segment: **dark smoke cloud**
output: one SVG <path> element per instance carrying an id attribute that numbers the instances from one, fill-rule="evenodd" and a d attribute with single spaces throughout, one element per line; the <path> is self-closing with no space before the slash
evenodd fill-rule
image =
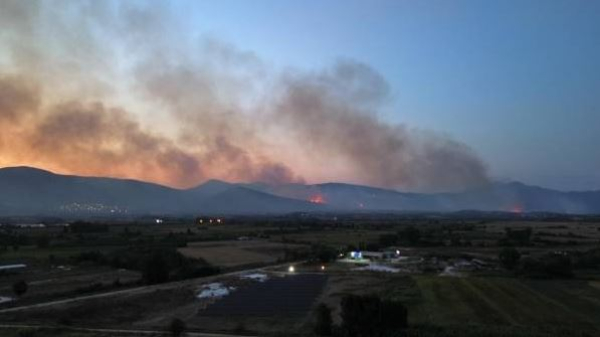
<path id="1" fill-rule="evenodd" d="M 28 114 L 37 110 L 40 103 L 39 91 L 36 85 L 22 78 L 15 76 L 0 76 L 0 123 L 5 122 L 14 122 L 23 118 Z"/>
<path id="2" fill-rule="evenodd" d="M 163 177 L 176 185 L 184 185 L 189 181 L 197 181 L 205 178 L 199 159 L 194 154 L 180 149 L 169 140 L 141 129 L 140 125 L 130 119 L 128 113 L 120 109 L 109 109 L 98 103 L 84 105 L 76 101 L 54 107 L 50 113 L 37 126 L 31 138 L 31 148 L 43 158 L 50 161 L 57 157 L 65 168 L 74 170 L 85 169 L 84 173 L 107 172 L 112 175 L 133 174 L 144 179 L 153 179 Z"/>
<path id="3" fill-rule="evenodd" d="M 0 165 L 30 164 L 69 173 L 137 178 L 187 188 L 210 178 L 238 181 L 260 181 L 278 184 L 319 180 L 343 172 L 337 179 L 388 187 L 421 190 L 457 189 L 486 183 L 486 168 L 468 147 L 442 135 L 412 129 L 403 125 L 391 125 L 378 118 L 378 112 L 390 102 L 388 83 L 367 65 L 344 60 L 321 72 L 289 72 L 282 75 L 271 69 L 253 53 L 240 50 L 215 38 L 193 35 L 184 25 L 169 14 L 167 6 L 149 8 L 116 2 L 28 2 L 7 0 L 0 3 L 0 61 L 8 60 L 0 77 L 0 150 L 3 154 Z M 57 11 L 59 4 L 70 11 Z"/>
<path id="4" fill-rule="evenodd" d="M 449 190 L 485 184 L 487 179 L 485 166 L 468 147 L 449 138 L 438 134 L 410 129 L 402 125 L 389 125 L 377 119 L 376 114 L 378 108 L 388 98 L 387 86 L 381 77 L 363 64 L 344 61 L 337 64 L 332 70 L 317 74 L 302 74 L 288 76 L 285 82 L 284 93 L 277 108 L 279 119 L 289 125 L 299 138 L 303 139 L 314 148 L 321 150 L 327 156 L 340 156 L 356 169 L 359 177 L 368 184 L 385 187 L 402 187 L 421 190 Z"/>

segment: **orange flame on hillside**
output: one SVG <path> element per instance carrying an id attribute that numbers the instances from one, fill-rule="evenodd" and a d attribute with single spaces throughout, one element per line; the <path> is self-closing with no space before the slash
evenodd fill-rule
<path id="1" fill-rule="evenodd" d="M 513 213 L 518 214 L 522 214 L 524 210 L 522 205 L 517 204 L 513 206 L 510 211 Z"/>
<path id="2" fill-rule="evenodd" d="M 309 202 L 319 204 L 326 204 L 326 201 L 324 196 L 320 194 L 314 194 L 316 195 L 312 195 L 308 200 Z"/>

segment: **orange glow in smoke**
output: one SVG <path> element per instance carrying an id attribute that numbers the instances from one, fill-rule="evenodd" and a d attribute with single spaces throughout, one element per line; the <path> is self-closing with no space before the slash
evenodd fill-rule
<path id="1" fill-rule="evenodd" d="M 520 214 L 523 213 L 523 206 L 518 204 L 516 205 L 515 205 L 511 208 L 511 212 L 516 214 Z"/>
<path id="2" fill-rule="evenodd" d="M 314 194 L 316 195 L 312 195 L 308 200 L 309 201 L 312 203 L 321 204 L 325 204 L 326 202 L 326 201 L 323 195 L 319 194 Z"/>

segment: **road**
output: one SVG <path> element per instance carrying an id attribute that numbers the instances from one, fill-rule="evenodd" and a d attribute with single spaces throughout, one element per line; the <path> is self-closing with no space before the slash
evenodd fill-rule
<path id="1" fill-rule="evenodd" d="M 151 292 L 157 290 L 171 289 L 177 287 L 192 285 L 200 282 L 205 283 L 217 278 L 232 276 L 238 276 L 243 274 L 255 272 L 287 266 L 291 264 L 301 264 L 307 261 L 300 261 L 298 262 L 290 262 L 282 264 L 267 266 L 256 268 L 243 270 L 211 276 L 166 283 L 155 285 L 144 286 L 115 291 L 101 293 L 65 299 L 46 302 L 22 306 L 3 309 L 0 310 L 0 314 L 27 310 L 71 303 L 75 302 L 127 294 L 127 295 Z"/>

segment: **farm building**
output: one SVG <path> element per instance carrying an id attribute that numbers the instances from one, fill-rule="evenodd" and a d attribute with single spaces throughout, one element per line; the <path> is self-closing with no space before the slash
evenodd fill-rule
<path id="1" fill-rule="evenodd" d="M 369 251 L 352 251 L 349 255 L 350 259 L 356 260 L 360 260 L 364 259 L 374 261 L 381 261 L 390 260 L 399 257 L 400 253 L 399 251 L 385 251 L 381 252 Z"/>

